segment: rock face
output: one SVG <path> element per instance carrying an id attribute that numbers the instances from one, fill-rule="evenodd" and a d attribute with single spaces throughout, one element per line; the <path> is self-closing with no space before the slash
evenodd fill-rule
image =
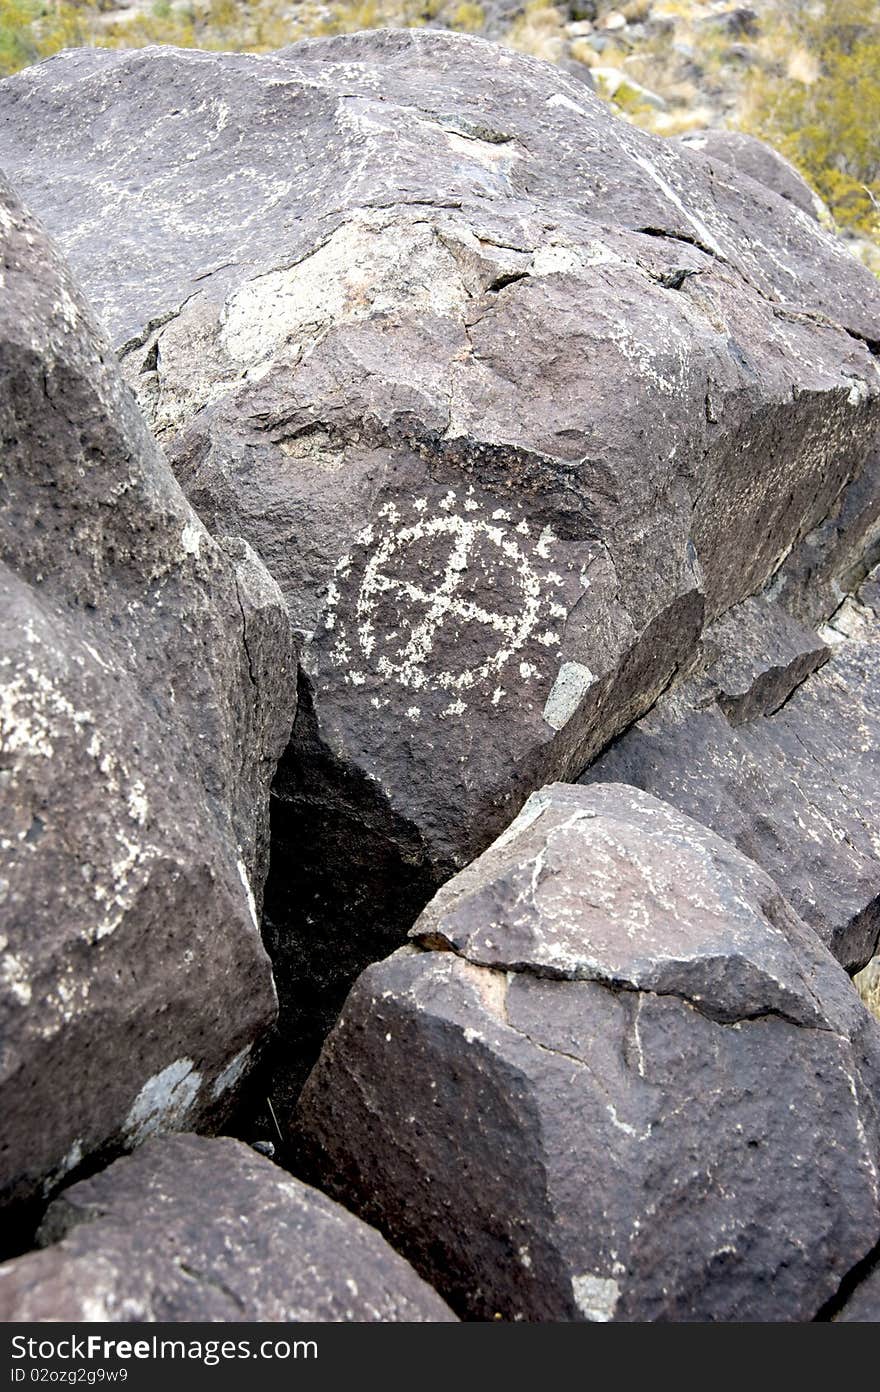
<path id="1" fill-rule="evenodd" d="M 97 1176 L 73 1185 L 50 1206 L 38 1237 L 45 1249 L 0 1265 L 0 1321 L 226 1322 L 361 1321 L 449 1321 L 455 1318 L 445 1304 L 386 1243 L 381 1236 L 331 1200 L 287 1174 L 237 1141 L 182 1135 L 153 1140 Z"/>
<path id="2" fill-rule="evenodd" d="M 815 220 L 819 219 L 824 209 L 823 203 L 793 166 L 780 153 L 760 139 L 738 131 L 708 129 L 690 133 L 680 138 L 680 144 L 689 151 L 695 151 L 713 161 L 720 161 L 768 188 L 793 204 Z"/>
<path id="3" fill-rule="evenodd" d="M 796 541 L 821 526 L 863 461 L 877 425 L 880 378 L 869 347 L 878 337 L 880 287 L 827 233 L 751 179 L 619 123 L 589 91 L 554 68 L 460 35 L 388 31 L 309 42 L 266 57 L 162 50 L 66 53 L 0 85 L 0 156 L 66 249 L 94 300 L 187 494 L 213 531 L 243 534 L 272 571 L 306 640 L 296 732 L 275 789 L 275 866 L 265 912 L 282 998 L 282 1030 L 291 1089 L 361 965 L 395 946 L 435 887 L 484 849 L 536 786 L 574 775 L 645 708 L 695 653 L 701 626 L 761 587 Z"/>
<path id="4" fill-rule="evenodd" d="M 786 611 L 808 624 L 818 625 L 831 617 L 880 561 L 880 449 L 875 449 L 860 472 L 843 491 L 827 518 L 801 541 L 786 558 L 773 580 L 773 589 Z"/>
<path id="5" fill-rule="evenodd" d="M 843 971 L 791 909 L 768 876 L 718 837 L 645 793 L 611 784 L 588 788 L 553 786 L 533 796 L 510 829 L 482 858 L 443 888 L 413 928 L 414 945 L 369 968 L 354 988 L 300 1099 L 297 1128 L 305 1170 L 386 1232 L 461 1315 L 536 1320 L 803 1320 L 814 1316 L 880 1235 L 878 1182 L 880 1034 Z"/>
<path id="6" fill-rule="evenodd" d="M 871 1271 L 855 1288 L 841 1309 L 834 1317 L 836 1322 L 880 1322 L 880 1265 L 874 1265 Z"/>
<path id="7" fill-rule="evenodd" d="M 289 620 L 277 586 L 245 541 L 215 542 L 184 499 L 119 374 L 117 364 L 58 255 L 4 182 L 0 186 L 0 819 L 0 1107 L 6 1144 L 0 1149 L 0 1206 L 45 1193 L 94 1152 L 135 1143 L 157 1127 L 215 1123 L 233 1099 L 253 1046 L 275 1014 L 274 984 L 255 918 L 265 873 L 268 784 L 293 718 L 293 656 Z"/>
<path id="8" fill-rule="evenodd" d="M 708 671 L 675 688 L 582 775 L 584 784 L 625 781 L 666 800 L 726 838 L 771 874 L 796 910 L 851 972 L 862 967 L 876 951 L 880 934 L 880 851 L 877 840 L 880 799 L 880 600 L 876 571 L 821 631 L 834 653 L 827 665 L 809 675 L 811 663 L 829 651 L 817 636 L 801 630 L 772 602 L 754 602 L 730 613 L 710 634 Z M 749 644 L 765 658 L 760 672 L 747 660 Z M 776 693 L 770 706 L 761 699 L 770 689 Z M 790 647 L 779 649 L 784 633 Z"/>

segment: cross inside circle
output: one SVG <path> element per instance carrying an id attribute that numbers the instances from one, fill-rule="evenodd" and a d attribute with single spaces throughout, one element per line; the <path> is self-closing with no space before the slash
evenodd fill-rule
<path id="1" fill-rule="evenodd" d="M 453 514 L 426 518 L 384 534 L 366 565 L 356 605 L 357 632 L 361 650 L 381 675 L 414 689 L 431 687 L 460 692 L 497 673 L 521 649 L 535 628 L 541 610 L 541 582 L 515 536 L 498 523 Z M 453 653 L 461 661 L 448 663 Z"/>

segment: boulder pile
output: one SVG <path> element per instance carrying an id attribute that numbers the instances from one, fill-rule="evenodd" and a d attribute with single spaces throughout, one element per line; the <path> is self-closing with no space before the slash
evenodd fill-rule
<path id="1" fill-rule="evenodd" d="M 531 798 L 516 821 L 482 857 L 443 888 L 412 929 L 413 944 L 362 973 L 303 1092 L 297 1116 L 304 1170 L 386 1232 L 463 1317 L 482 1320 L 810 1320 L 835 1295 L 843 1277 L 880 1239 L 880 1028 L 863 1007 L 845 973 L 788 905 L 768 876 L 716 835 L 644 792 L 610 782 L 586 789 L 554 784 Z"/>
<path id="2" fill-rule="evenodd" d="M 429 31 L 375 31 L 253 56 L 165 49 L 66 52 L 0 84 L 0 409 L 4 652 L 0 658 L 0 1092 L 7 1121 L 0 1198 L 16 1230 L 7 1252 L 50 1244 L 0 1270 L 0 1287 L 43 1317 L 73 1289 L 113 1318 L 211 1318 L 222 1203 L 192 1261 L 204 1288 L 164 1284 L 162 1251 L 138 1290 L 123 1275 L 129 1221 L 70 1219 L 93 1185 L 130 1216 L 129 1183 L 156 1185 L 169 1217 L 194 1183 L 161 1158 L 188 1146 L 209 1193 L 227 1164 L 261 1213 L 293 1202 L 292 1181 L 230 1140 L 143 1141 L 156 1133 L 233 1131 L 279 1144 L 278 1159 L 375 1224 L 462 1318 L 551 1319 L 840 1319 L 878 1240 L 880 1033 L 848 976 L 870 964 L 880 935 L 876 669 L 880 543 L 880 288 L 765 161 L 664 141 L 624 124 L 578 80 L 480 39 Z M 372 1272 L 352 1305 L 329 1272 L 334 1241 L 321 1229 L 312 1281 L 285 1304 L 271 1283 L 242 1295 L 251 1255 L 227 1252 L 238 1318 L 450 1318 L 373 1233 L 351 1260 Z M 144 1199 L 144 1234 L 162 1221 Z"/>

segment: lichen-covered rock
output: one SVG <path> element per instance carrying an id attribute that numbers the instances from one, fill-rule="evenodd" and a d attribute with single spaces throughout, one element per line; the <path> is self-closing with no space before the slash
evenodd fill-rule
<path id="1" fill-rule="evenodd" d="M 851 972 L 863 966 L 877 949 L 880 932 L 880 692 L 880 596 L 875 580 L 867 580 L 856 597 L 845 601 L 818 637 L 802 630 L 801 642 L 790 646 L 799 629 L 774 603 L 765 601 L 732 612 L 710 632 L 716 641 L 708 671 L 675 688 L 582 775 L 584 784 L 625 781 L 664 799 L 729 840 L 771 874 L 796 910 Z M 809 669 L 831 649 L 832 657 L 818 672 Z M 778 657 L 783 633 L 792 660 Z M 747 655 L 764 653 L 751 670 Z M 769 706 L 760 699 L 775 690 L 775 701 Z M 732 702 L 731 685 L 744 693 Z"/>
<path id="2" fill-rule="evenodd" d="M 840 967 L 793 911 L 766 874 L 711 832 L 641 791 L 610 783 L 590 788 L 554 785 L 532 796 L 511 828 L 477 862 L 443 888 L 413 928 L 414 945 L 369 968 L 355 986 L 300 1098 L 296 1131 L 306 1172 L 387 1234 L 461 1315 L 536 1320 L 801 1320 L 813 1318 L 880 1236 L 878 1100 L 880 1096 L 880 1032 Z"/>
<path id="3" fill-rule="evenodd" d="M 455 1316 L 381 1236 L 331 1200 L 232 1139 L 181 1135 L 152 1140 L 94 1177 L 72 1185 L 50 1206 L 37 1238 L 44 1249 L 0 1265 L 0 1321 L 231 1322 L 451 1321 Z"/>
<path id="4" fill-rule="evenodd" d="M 117 363 L 55 251 L 3 181 L 0 185 L 0 984 L 0 1106 L 5 1141 L 0 1151 L 0 1206 L 41 1195 L 96 1151 L 136 1143 L 152 1130 L 221 1117 L 247 1067 L 252 1046 L 275 1016 L 274 988 L 255 915 L 266 867 L 268 785 L 293 716 L 295 662 L 288 616 L 277 586 L 245 542 L 215 542 L 184 498 L 119 375 Z"/>
<path id="5" fill-rule="evenodd" d="M 435 887 L 486 847 L 536 786 L 573 775 L 647 707 L 694 652 L 701 626 L 761 587 L 796 541 L 820 526 L 863 461 L 878 421 L 880 378 L 869 345 L 880 337 L 880 286 L 830 234 L 756 181 L 622 123 L 580 83 L 550 66 L 463 35 L 385 31 L 307 42 L 270 56 L 165 50 L 68 52 L 0 84 L 0 155 L 64 245 L 88 287 L 185 491 L 213 531 L 244 534 L 280 583 L 295 622 L 307 635 L 296 736 L 277 783 L 274 874 L 267 896 L 267 924 L 281 990 L 286 1062 L 295 1074 L 340 1004 L 348 976 L 395 945 Z"/>

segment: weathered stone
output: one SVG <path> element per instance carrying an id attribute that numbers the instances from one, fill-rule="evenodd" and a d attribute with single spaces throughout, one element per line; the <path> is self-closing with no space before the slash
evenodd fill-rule
<path id="1" fill-rule="evenodd" d="M 181 1135 L 153 1140 L 104 1171 L 67 1189 L 49 1208 L 38 1237 L 42 1250 L 0 1265 L 0 1321 L 225 1322 L 453 1321 L 449 1308 L 387 1244 L 381 1236 L 324 1195 L 297 1180 L 235 1140 Z"/>
<path id="2" fill-rule="evenodd" d="M 773 592 L 786 610 L 806 623 L 816 625 L 828 619 L 880 561 L 880 451 L 873 451 L 860 472 L 843 491 L 827 519 L 800 541 L 783 563 L 773 580 Z"/>
<path id="3" fill-rule="evenodd" d="M 305 1172 L 383 1230 L 462 1315 L 484 1319 L 810 1320 L 880 1235 L 878 1180 L 880 1033 L 839 966 L 791 909 L 767 875 L 712 833 L 648 795 L 617 784 L 582 788 L 555 785 L 533 795 L 512 827 L 482 858 L 443 888 L 412 930 L 415 945 L 368 969 L 353 990 L 299 1101 L 297 1131 Z"/>
<path id="4" fill-rule="evenodd" d="M 839 1312 L 834 1317 L 835 1322 L 880 1322 L 880 1264 L 875 1264 L 870 1272 L 854 1289 Z"/>
<path id="5" fill-rule="evenodd" d="M 344 978 L 395 944 L 436 886 L 481 851 L 537 785 L 574 775 L 644 709 L 694 654 L 701 626 L 761 587 L 796 540 L 819 526 L 861 464 L 877 426 L 880 377 L 869 347 L 878 337 L 880 286 L 828 233 L 755 182 L 621 122 L 580 84 L 550 66 L 458 34 L 384 31 L 311 42 L 265 57 L 156 50 L 65 54 L 0 84 L 0 152 L 84 276 L 186 492 L 213 531 L 243 533 L 279 581 L 296 623 L 307 635 L 296 736 L 275 788 L 275 871 L 267 895 L 267 931 L 279 977 L 288 1067 L 299 1071 L 344 997 Z"/>
<path id="6" fill-rule="evenodd" d="M 831 219 L 821 200 L 798 172 L 776 149 L 757 138 L 738 131 L 709 129 L 690 133 L 679 138 L 682 146 L 690 151 L 698 152 L 710 160 L 719 161 L 756 181 L 788 201 L 815 220 Z"/>
<path id="7" fill-rule="evenodd" d="M 773 714 L 805 679 L 828 659 L 830 650 L 818 635 L 763 598 L 748 600 L 729 611 L 707 630 L 703 642 L 704 653 L 709 659 L 709 670 L 700 685 L 701 694 L 709 690 L 731 725 L 736 727 L 753 718 Z"/>
<path id="8" fill-rule="evenodd" d="M 0 1105 L 5 1143 L 0 1150 L 0 1206 L 45 1194 L 93 1153 L 135 1143 L 155 1128 L 219 1122 L 232 1101 L 254 1044 L 275 1016 L 274 988 L 256 919 L 266 862 L 268 785 L 292 723 L 294 659 L 289 619 L 277 586 L 246 542 L 213 541 L 175 483 L 77 289 L 49 242 L 2 181 L 0 193 L 0 909 Z"/>
<path id="9" fill-rule="evenodd" d="M 851 972 L 864 965 L 877 949 L 880 932 L 880 857 L 876 830 L 880 820 L 880 664 L 880 612 L 861 600 L 847 600 L 821 634 L 834 653 L 827 665 L 802 681 L 822 643 L 804 641 L 800 658 L 774 669 L 772 655 L 781 623 L 790 632 L 789 622 L 772 603 L 754 604 L 746 615 L 736 610 L 712 631 L 724 644 L 718 666 L 738 662 L 745 646 L 760 643 L 760 610 L 764 608 L 764 645 L 776 684 L 778 713 L 744 699 L 752 720 L 740 724 L 713 669 L 672 690 L 582 775 L 584 784 L 625 781 L 660 797 L 716 831 L 769 871 L 796 910 Z M 859 592 L 867 602 L 874 593 L 873 580 Z"/>

